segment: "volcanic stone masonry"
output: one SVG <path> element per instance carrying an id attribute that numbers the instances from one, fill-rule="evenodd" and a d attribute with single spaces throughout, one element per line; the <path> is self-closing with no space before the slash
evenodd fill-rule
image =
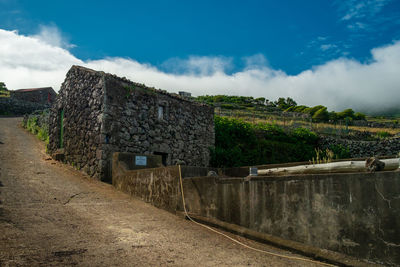
<path id="1" fill-rule="evenodd" d="M 55 91 L 54 91 L 52 87 L 45 87 L 43 88 L 36 88 L 22 89 L 11 91 L 10 90 L 11 98 L 16 99 L 23 101 L 31 102 L 40 104 L 44 105 L 45 104 L 52 104 L 57 95 Z"/>
<path id="2" fill-rule="evenodd" d="M 117 152 L 128 152 L 147 155 L 160 155 L 164 165 L 171 165 L 184 161 L 187 165 L 196 166 L 208 166 L 210 155 L 210 148 L 214 146 L 214 123 L 213 119 L 214 111 L 212 107 L 182 98 L 175 94 L 170 94 L 165 91 L 153 89 L 117 76 L 74 65 L 69 71 L 51 110 L 49 125 L 50 132 L 48 150 L 50 154 L 63 153 L 65 161 L 93 176 L 104 181 L 111 181 L 111 169 L 112 153 Z"/>

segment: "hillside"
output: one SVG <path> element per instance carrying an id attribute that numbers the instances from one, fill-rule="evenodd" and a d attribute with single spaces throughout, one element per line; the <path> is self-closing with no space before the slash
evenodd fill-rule
<path id="1" fill-rule="evenodd" d="M 211 96 L 207 95 L 193 98 L 194 100 L 214 106 L 216 115 L 226 117 L 242 119 L 247 122 L 276 124 L 286 129 L 306 128 L 322 135 L 336 136 L 344 138 L 353 139 L 374 140 L 394 136 L 400 133 L 400 117 L 380 116 L 367 116 L 361 112 L 357 112 L 350 108 L 338 112 L 334 111 L 329 111 L 326 106 L 320 105 L 310 107 L 303 105 L 299 105 L 291 98 L 280 98 L 274 102 L 264 98 L 258 98 L 239 96 L 233 96 L 219 95 Z"/>

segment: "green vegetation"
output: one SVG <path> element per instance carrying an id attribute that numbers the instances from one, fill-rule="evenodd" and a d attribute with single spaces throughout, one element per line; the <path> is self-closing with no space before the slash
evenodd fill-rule
<path id="1" fill-rule="evenodd" d="M 299 128 L 287 133 L 279 126 L 265 123 L 259 124 L 252 124 L 239 120 L 215 116 L 215 135 L 216 139 L 215 148 L 211 150 L 211 164 L 216 167 L 226 167 L 243 166 L 300 161 L 307 161 L 311 159 L 315 156 L 315 150 L 318 138 L 316 134 L 304 128 Z"/>
<path id="2" fill-rule="evenodd" d="M 48 112 L 46 111 L 42 111 L 42 112 L 30 115 L 26 118 L 24 118 L 23 125 L 23 127 L 38 137 L 41 141 L 45 141 L 46 145 L 46 148 L 49 141 L 49 132 L 48 125 L 45 123 L 40 123 L 40 120 L 42 120 L 48 116 Z"/>
<path id="3" fill-rule="evenodd" d="M 0 97 L 9 97 L 10 95 L 10 93 L 7 88 L 4 82 L 0 82 Z"/>
<path id="4" fill-rule="evenodd" d="M 394 136 L 393 135 L 386 131 L 378 131 L 376 134 L 376 136 L 380 139 L 384 139 L 390 137 Z"/>
<path id="5" fill-rule="evenodd" d="M 126 93 L 125 97 L 128 99 L 132 94 L 135 90 L 135 86 L 133 85 L 126 85 L 125 87 L 124 85 L 124 90 L 125 88 Z"/>
<path id="6" fill-rule="evenodd" d="M 206 95 L 204 96 L 199 96 L 193 99 L 196 101 L 204 103 L 227 110 L 247 110 L 252 111 L 256 110 L 293 112 L 309 114 L 314 122 L 326 122 L 335 123 L 339 121 L 344 120 L 348 123 L 354 120 L 365 120 L 366 118 L 365 114 L 359 112 L 355 113 L 352 109 L 346 109 L 340 112 L 328 111 L 327 107 L 320 105 L 310 107 L 303 105 L 298 106 L 295 100 L 289 97 L 285 98 L 281 97 L 276 101 L 271 101 L 263 97 L 258 98 L 239 96 L 216 95 L 214 96 Z"/>
<path id="7" fill-rule="evenodd" d="M 333 153 L 333 157 L 331 157 L 335 159 L 350 158 L 350 152 L 348 148 L 340 144 L 336 145 L 330 145 L 328 149 L 330 151 Z"/>
<path id="8" fill-rule="evenodd" d="M 334 152 L 327 148 L 325 151 L 318 148 L 316 148 L 315 151 L 316 157 L 314 158 L 313 156 L 312 160 L 312 164 L 320 164 L 327 163 L 331 162 L 334 158 Z"/>

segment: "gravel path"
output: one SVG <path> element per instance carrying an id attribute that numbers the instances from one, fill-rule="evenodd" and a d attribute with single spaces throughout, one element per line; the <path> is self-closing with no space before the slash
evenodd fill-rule
<path id="1" fill-rule="evenodd" d="M 270 256 L 249 250 L 188 221 L 117 191 L 110 185 L 91 179 L 70 167 L 51 160 L 44 152 L 44 144 L 20 127 L 21 118 L 0 118 L 0 266 L 69 266 L 73 265 L 84 266 L 318 266 L 318 265 Z M 294 256 L 299 256 L 240 237 L 234 237 L 252 246 L 266 250 Z"/>

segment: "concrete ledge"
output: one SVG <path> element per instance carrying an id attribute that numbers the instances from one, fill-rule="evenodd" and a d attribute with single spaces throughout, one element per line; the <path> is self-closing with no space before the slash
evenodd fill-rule
<path id="1" fill-rule="evenodd" d="M 340 266 L 358 266 L 362 267 L 369 266 L 384 266 L 382 265 L 376 264 L 358 260 L 358 259 L 339 253 L 306 245 L 301 243 L 284 239 L 271 235 L 254 231 L 247 228 L 221 221 L 217 219 L 209 218 L 190 213 L 188 213 L 191 218 L 199 222 L 215 227 L 220 228 L 239 235 L 264 243 L 273 245 L 277 247 L 289 250 L 314 259 L 320 261 Z M 177 212 L 177 215 L 186 218 L 185 212 Z"/>

